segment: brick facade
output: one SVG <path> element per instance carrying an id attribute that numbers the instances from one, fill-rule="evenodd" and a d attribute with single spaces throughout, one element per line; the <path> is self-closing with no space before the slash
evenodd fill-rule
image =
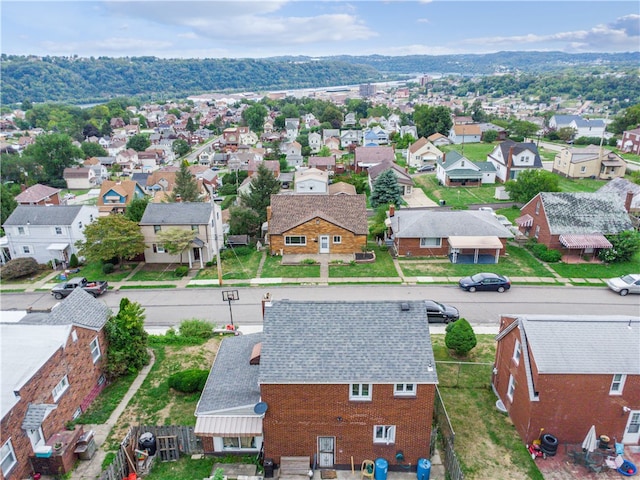
<path id="1" fill-rule="evenodd" d="M 339 468 L 350 468 L 352 457 L 355 465 L 360 465 L 364 459 L 385 458 L 393 469 L 396 452 L 403 451 L 405 462 L 415 465 L 419 458 L 428 458 L 435 391 L 435 385 L 418 385 L 416 397 L 394 397 L 393 385 L 373 384 L 372 400 L 367 402 L 349 401 L 349 385 L 262 385 L 261 390 L 262 398 L 270 407 L 263 421 L 264 434 L 265 458 L 272 458 L 278 464 L 281 456 L 307 456 L 311 458 L 318 453 L 318 437 L 335 437 L 335 466 Z M 395 444 L 373 443 L 373 425 L 392 425 L 396 427 Z"/>
<path id="2" fill-rule="evenodd" d="M 441 247 L 435 247 L 431 246 L 427 247 L 420 247 L 420 238 L 397 238 L 396 236 L 395 242 L 398 255 L 403 256 L 432 257 L 442 256 L 444 257 L 448 255 L 450 251 L 449 243 L 447 238 L 441 238 Z M 479 254 L 483 255 L 484 254 L 494 256 L 496 252 L 496 249 L 479 249 Z M 499 238 L 503 246 L 500 251 L 501 257 L 505 253 L 507 238 Z M 460 253 L 467 253 L 466 249 Z M 473 249 L 468 252 L 473 253 Z"/>
<path id="3" fill-rule="evenodd" d="M 530 238 L 536 238 L 538 242 L 543 244 L 550 248 L 568 252 L 560 242 L 559 235 L 551 235 L 549 223 L 547 219 L 542 200 L 539 195 L 522 207 L 521 212 L 521 216 L 528 214 L 533 218 L 533 222 L 531 226 L 526 228 L 520 227 L 520 231 L 526 236 Z"/>
<path id="4" fill-rule="evenodd" d="M 361 252 L 366 245 L 367 239 L 367 235 L 358 235 L 344 228 L 338 226 L 326 220 L 317 217 L 279 235 L 270 235 L 269 240 L 271 254 L 278 254 L 282 251 L 283 254 L 318 254 L 320 249 L 319 236 L 324 235 L 329 235 L 329 253 L 340 254 L 351 254 Z M 285 245 L 285 236 L 306 236 L 306 245 Z M 334 243 L 334 236 L 340 236 L 340 243 Z"/>

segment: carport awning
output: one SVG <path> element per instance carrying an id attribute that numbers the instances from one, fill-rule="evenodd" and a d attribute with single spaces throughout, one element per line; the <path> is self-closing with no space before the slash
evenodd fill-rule
<path id="1" fill-rule="evenodd" d="M 201 416 L 197 418 L 194 433 L 198 435 L 229 436 L 255 436 L 262 435 L 262 418 L 257 416 Z"/>
<path id="2" fill-rule="evenodd" d="M 533 218 L 530 214 L 526 214 L 522 216 L 515 219 L 516 224 L 521 227 L 531 227 L 533 224 Z"/>
<path id="3" fill-rule="evenodd" d="M 47 250 L 62 251 L 63 251 L 70 245 L 67 243 L 51 243 L 47 248 Z"/>
<path id="4" fill-rule="evenodd" d="M 559 238 L 560 242 L 566 247 L 570 249 L 599 248 L 611 248 L 614 246 L 601 234 L 591 234 L 587 235 L 560 235 Z"/>
<path id="5" fill-rule="evenodd" d="M 447 238 L 450 248 L 463 249 L 473 248 L 476 249 L 487 249 L 494 248 L 499 249 L 503 248 L 503 245 L 499 238 L 495 236 L 452 236 Z"/>

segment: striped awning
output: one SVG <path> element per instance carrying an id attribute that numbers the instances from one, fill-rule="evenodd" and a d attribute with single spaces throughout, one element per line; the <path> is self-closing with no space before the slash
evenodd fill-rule
<path id="1" fill-rule="evenodd" d="M 566 247 L 570 249 L 600 248 L 612 248 L 612 244 L 601 234 L 591 234 L 587 235 L 560 235 L 559 238 L 560 242 Z"/>
<path id="2" fill-rule="evenodd" d="M 530 214 L 526 214 L 522 216 L 515 219 L 516 224 L 521 227 L 531 227 L 533 224 L 533 218 Z"/>
<path id="3" fill-rule="evenodd" d="M 258 416 L 198 416 L 194 431 L 196 435 L 223 436 L 257 436 L 262 435 L 262 418 Z"/>

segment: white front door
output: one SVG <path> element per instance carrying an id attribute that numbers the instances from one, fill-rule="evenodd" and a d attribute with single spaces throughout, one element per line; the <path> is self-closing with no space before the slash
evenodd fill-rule
<path id="1" fill-rule="evenodd" d="M 36 449 L 45 444 L 43 433 L 41 427 L 37 429 L 31 429 L 27 430 L 27 434 L 31 442 L 34 453 Z"/>
<path id="2" fill-rule="evenodd" d="M 330 249 L 329 244 L 329 236 L 327 235 L 320 235 L 319 240 L 320 246 L 319 253 L 329 253 Z"/>
<path id="3" fill-rule="evenodd" d="M 640 439 L 640 410 L 632 410 L 629 414 L 629 419 L 627 423 L 622 441 L 622 443 L 627 444 L 637 444 Z"/>
<path id="4" fill-rule="evenodd" d="M 335 441 L 334 437 L 318 437 L 318 468 L 330 468 L 334 466 L 334 459 Z"/>

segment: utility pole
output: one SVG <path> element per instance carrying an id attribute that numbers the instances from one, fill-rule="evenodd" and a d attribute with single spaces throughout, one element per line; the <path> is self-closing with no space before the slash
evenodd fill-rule
<path id="1" fill-rule="evenodd" d="M 214 247 L 216 251 L 216 261 L 218 280 L 219 286 L 222 286 L 222 274 L 220 254 L 220 247 L 218 239 L 218 226 L 220 221 L 221 223 L 221 218 L 217 218 L 218 214 L 214 198 L 214 192 L 213 185 L 209 185 L 210 200 L 212 209 L 212 224 L 214 243 Z"/>

